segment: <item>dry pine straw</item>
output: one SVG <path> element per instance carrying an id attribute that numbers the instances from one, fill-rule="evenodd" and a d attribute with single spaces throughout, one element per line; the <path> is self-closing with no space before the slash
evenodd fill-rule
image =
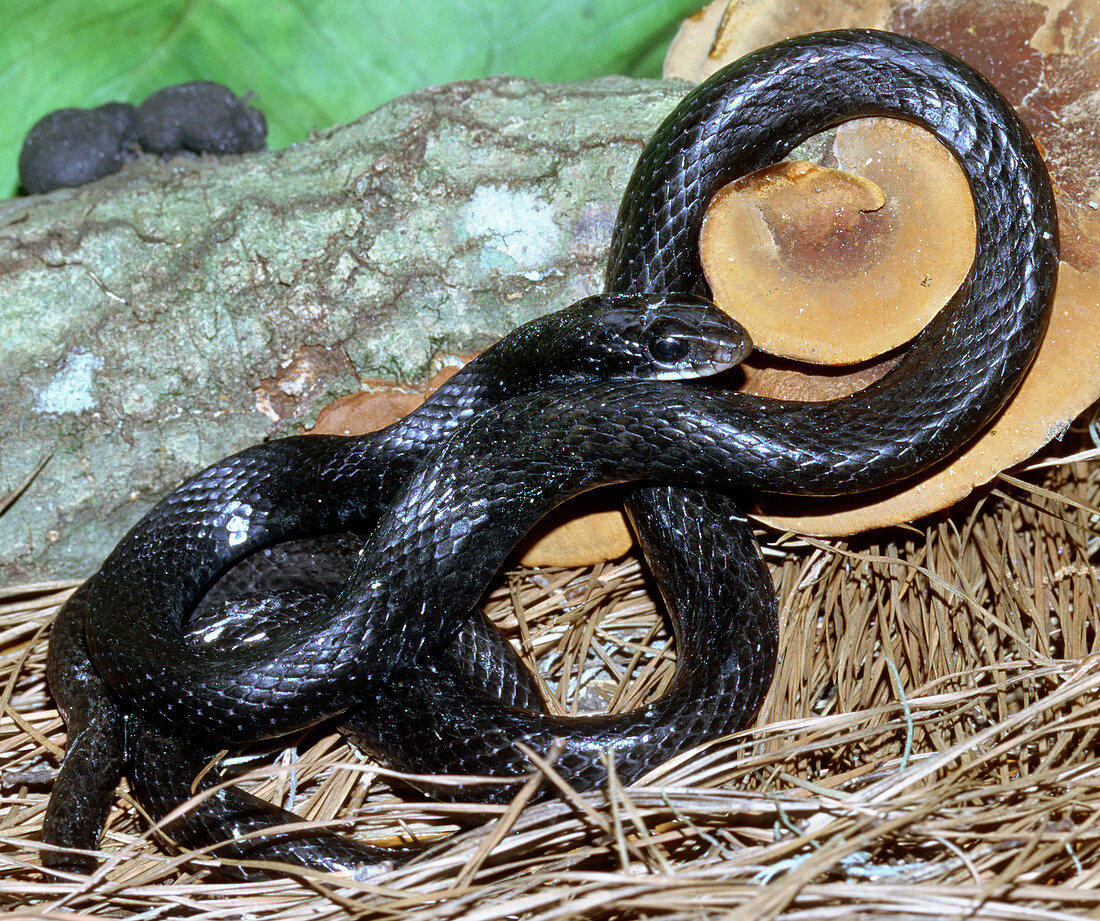
<path id="1" fill-rule="evenodd" d="M 1083 431 L 1052 453 L 941 517 L 848 541 L 809 541 L 765 535 L 785 621 L 781 663 L 767 703 L 750 731 L 683 756 L 627 790 L 616 783 L 586 796 L 559 787 L 550 801 L 492 808 L 413 801 L 390 792 L 385 775 L 334 735 L 306 735 L 295 748 L 244 767 L 249 788 L 319 823 L 340 817 L 339 828 L 369 839 L 437 838 L 437 845 L 418 861 L 361 882 L 309 873 L 271 883 L 226 885 L 210 878 L 201 855 L 171 855 L 157 847 L 133 803 L 122 793 L 102 843 L 108 863 L 92 879 L 44 878 L 38 867 L 40 822 L 65 735 L 43 683 L 47 627 L 71 583 L 0 588 L 0 907 L 18 917 L 388 918 L 437 919 L 712 918 L 1100 918 L 1100 659 L 1095 612 L 1099 610 L 1100 454 Z M 549 692 L 566 712 L 612 704 L 622 709 L 661 689 L 671 673 L 672 656 L 637 561 L 630 558 L 592 570 L 511 572 L 488 600 L 488 609 L 541 664 Z"/>

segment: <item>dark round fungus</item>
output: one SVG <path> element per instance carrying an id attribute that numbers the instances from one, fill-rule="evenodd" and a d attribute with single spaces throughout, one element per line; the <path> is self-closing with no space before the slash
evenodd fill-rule
<path id="1" fill-rule="evenodd" d="M 137 110 L 137 133 L 139 142 L 146 151 L 163 154 L 187 151 L 198 153 L 229 154 L 257 151 L 265 148 L 267 127 L 263 114 L 224 86 L 207 80 L 163 88 L 149 96 Z"/>
<path id="2" fill-rule="evenodd" d="M 27 192 L 33 194 L 67 186 L 78 186 L 118 171 L 124 162 L 136 156 L 135 118 L 136 110 L 131 104 L 113 102 L 94 109 L 67 108 L 48 113 L 33 126 L 24 141 L 18 162 L 21 187 Z"/>
<path id="3" fill-rule="evenodd" d="M 142 151 L 165 155 L 186 152 L 201 154 L 234 154 L 265 149 L 267 124 L 263 114 L 220 84 L 202 81 L 168 87 L 152 94 L 137 108 L 127 103 L 111 102 L 94 109 L 67 108 L 48 113 L 33 126 L 24 142 L 19 159 L 20 184 L 25 193 L 36 194 L 67 186 L 78 186 L 118 171 L 124 162 L 136 158 Z"/>

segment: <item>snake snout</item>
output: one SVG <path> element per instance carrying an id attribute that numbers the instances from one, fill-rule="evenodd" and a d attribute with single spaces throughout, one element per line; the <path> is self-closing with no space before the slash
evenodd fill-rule
<path id="1" fill-rule="evenodd" d="M 752 352 L 753 344 L 750 333 L 740 323 L 722 313 L 719 320 L 707 319 L 700 327 L 700 355 L 705 358 L 712 370 L 708 373 L 718 373 L 738 365 Z"/>
<path id="2" fill-rule="evenodd" d="M 699 374 L 716 374 L 737 366 L 746 358 L 751 351 L 753 346 L 746 331 L 742 340 L 736 343 L 721 341 L 715 341 L 711 346 L 713 351 L 709 359 L 705 364 L 709 370 L 705 371 L 700 368 Z"/>

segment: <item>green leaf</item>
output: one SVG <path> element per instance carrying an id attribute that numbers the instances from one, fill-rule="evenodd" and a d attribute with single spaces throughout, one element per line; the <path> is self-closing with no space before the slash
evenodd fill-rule
<path id="1" fill-rule="evenodd" d="M 702 0 L 421 0 L 379 3 L 357 0 L 107 0 L 5 0 L 4 42 L 0 50 L 0 93 L 6 104 L 0 112 L 0 194 L 15 194 L 18 151 L 28 129 L 43 115 L 57 108 L 94 106 L 114 99 L 138 103 L 159 87 L 204 78 L 224 83 L 240 95 L 251 90 L 269 122 L 269 146 L 277 148 L 304 138 L 310 129 L 351 120 L 398 95 L 423 86 L 502 73 L 555 81 L 581 79 L 611 73 L 657 77 L 664 52 L 679 21 L 699 7 Z"/>

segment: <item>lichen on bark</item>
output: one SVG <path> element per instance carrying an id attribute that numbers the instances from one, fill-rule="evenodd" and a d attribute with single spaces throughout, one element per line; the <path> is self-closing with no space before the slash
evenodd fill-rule
<path id="1" fill-rule="evenodd" d="M 94 184 L 0 204 L 0 498 L 18 486 L 43 456 L 50 460 L 0 518 L 0 580 L 84 576 L 93 571 L 123 532 L 171 487 L 206 464 L 265 437 L 296 432 L 329 400 L 357 389 L 360 378 L 418 379 L 449 353 L 473 351 L 530 318 L 600 289 L 603 260 L 620 196 L 642 145 L 685 90 L 684 84 L 613 79 L 551 86 L 505 77 L 433 88 L 396 100 L 350 125 L 326 129 L 287 149 L 225 159 L 143 159 Z"/>

